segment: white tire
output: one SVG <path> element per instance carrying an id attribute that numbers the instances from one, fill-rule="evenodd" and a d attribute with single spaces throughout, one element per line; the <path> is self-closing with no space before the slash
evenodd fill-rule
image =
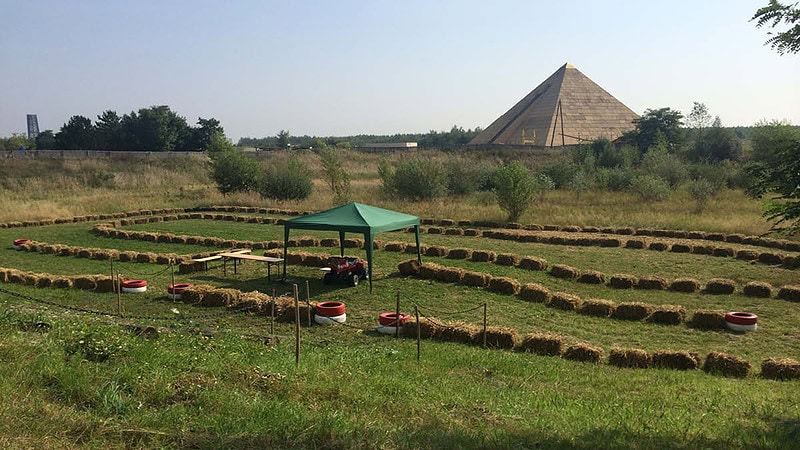
<path id="1" fill-rule="evenodd" d="M 336 323 L 346 323 L 346 313 L 338 316 L 328 317 L 314 314 L 314 321 L 318 324 L 322 325 L 326 325 Z"/>
<path id="2" fill-rule="evenodd" d="M 147 285 L 142 287 L 133 288 L 129 287 L 122 287 L 122 292 L 129 293 L 139 293 L 146 292 L 147 290 Z"/>
<path id="3" fill-rule="evenodd" d="M 746 325 L 736 324 L 728 322 L 726 322 L 729 329 L 733 331 L 739 331 L 744 332 L 755 331 L 757 328 L 757 322 L 756 324 Z"/>
<path id="4" fill-rule="evenodd" d="M 376 329 L 379 333 L 388 335 L 393 336 L 397 333 L 397 328 L 398 327 L 381 325 L 379 324 Z"/>
<path id="5" fill-rule="evenodd" d="M 12 247 L 13 249 L 18 251 L 22 249 L 22 247 L 18 245 L 12 245 Z"/>

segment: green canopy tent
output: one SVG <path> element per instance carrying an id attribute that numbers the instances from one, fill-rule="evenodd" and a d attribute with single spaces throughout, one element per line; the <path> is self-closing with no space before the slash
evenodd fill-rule
<path id="1" fill-rule="evenodd" d="M 416 240 L 418 260 L 421 264 L 420 241 L 420 219 L 416 216 L 410 215 L 355 202 L 328 210 L 287 220 L 284 225 L 284 251 L 283 278 L 286 279 L 286 258 L 290 229 L 323 230 L 339 231 L 341 256 L 344 256 L 344 247 L 345 233 L 363 233 L 368 264 L 368 273 L 371 293 L 372 287 L 372 277 L 374 237 L 378 233 L 414 227 Z"/>

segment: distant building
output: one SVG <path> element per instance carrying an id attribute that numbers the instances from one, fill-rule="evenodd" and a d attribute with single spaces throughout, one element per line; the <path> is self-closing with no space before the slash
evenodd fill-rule
<path id="1" fill-rule="evenodd" d="M 364 144 L 360 146 L 354 147 L 355 150 L 366 151 L 384 151 L 407 150 L 416 150 L 417 146 L 417 142 L 401 142 L 397 143 L 370 143 Z"/>
<path id="2" fill-rule="evenodd" d="M 39 130 L 38 119 L 36 114 L 27 114 L 27 133 L 29 138 L 36 138 L 39 134 Z"/>
<path id="3" fill-rule="evenodd" d="M 469 145 L 527 145 L 543 147 L 572 145 L 601 138 L 616 139 L 625 132 L 634 129 L 632 122 L 638 115 L 570 64 L 566 63 L 504 114 L 497 119 L 477 136 L 470 141 Z"/>

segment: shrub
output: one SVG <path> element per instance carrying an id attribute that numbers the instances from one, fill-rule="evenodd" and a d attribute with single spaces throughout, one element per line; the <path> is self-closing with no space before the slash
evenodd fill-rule
<path id="1" fill-rule="evenodd" d="M 667 200 L 671 193 L 671 189 L 669 183 L 662 178 L 651 175 L 638 175 L 632 179 L 631 190 L 639 196 L 641 200 L 650 202 Z"/>
<path id="2" fill-rule="evenodd" d="M 548 266 L 547 261 L 541 258 L 528 256 L 520 259 L 518 266 L 520 268 L 530 270 L 546 270 Z"/>
<path id="3" fill-rule="evenodd" d="M 768 283 L 755 281 L 751 281 L 744 285 L 743 290 L 744 295 L 752 297 L 767 298 L 771 297 L 773 292 L 773 287 Z"/>
<path id="4" fill-rule="evenodd" d="M 655 178 L 660 178 L 667 187 L 667 189 L 676 187 L 688 178 L 688 169 L 681 159 L 673 155 L 669 154 L 665 148 L 658 146 L 649 150 L 642 159 L 641 169 L 645 176 Z M 634 178 L 634 185 L 637 183 Z"/>
<path id="5" fill-rule="evenodd" d="M 482 164 L 478 164 L 477 162 L 461 158 L 449 158 L 446 164 L 447 180 L 447 189 L 450 194 L 459 195 L 463 195 L 472 193 L 478 190 L 484 175 L 484 170 Z"/>
<path id="6" fill-rule="evenodd" d="M 554 293 L 546 303 L 546 306 L 557 309 L 568 311 L 572 311 L 577 309 L 581 305 L 581 301 L 579 297 L 564 293 L 558 292 Z"/>
<path id="7" fill-rule="evenodd" d="M 559 264 L 554 264 L 552 267 L 550 272 L 552 276 L 559 278 L 572 279 L 576 279 L 580 274 L 579 270 L 573 267 L 565 265 Z"/>
<path id="8" fill-rule="evenodd" d="M 551 295 L 550 291 L 546 288 L 542 286 L 535 283 L 530 283 L 523 285 L 520 289 L 519 296 L 522 300 L 539 303 L 544 303 L 549 301 Z"/>
<path id="9" fill-rule="evenodd" d="M 279 200 L 302 200 L 308 198 L 311 194 L 313 190 L 313 184 L 308 167 L 297 156 L 293 156 L 283 162 L 277 162 L 267 168 L 265 176 L 262 179 L 259 188 L 260 195 L 264 198 Z"/>
<path id="10" fill-rule="evenodd" d="M 391 177 L 390 189 L 400 197 L 414 201 L 426 200 L 445 195 L 447 191 L 447 171 L 442 163 L 434 160 L 413 157 L 400 162 Z"/>
<path id="11" fill-rule="evenodd" d="M 661 277 L 653 276 L 644 276 L 639 279 L 636 284 L 636 288 L 646 290 L 667 290 L 667 280 Z"/>
<path id="12" fill-rule="evenodd" d="M 659 368 L 682 370 L 693 370 L 699 368 L 700 364 L 700 359 L 697 354 L 684 351 L 654 351 L 652 354 L 653 366 Z"/>
<path id="13" fill-rule="evenodd" d="M 577 343 L 579 344 L 574 344 L 568 347 L 562 356 L 562 358 L 570 360 L 594 363 L 598 363 L 602 358 L 604 353 L 602 349 L 585 343 Z"/>
<path id="14" fill-rule="evenodd" d="M 350 183 L 350 177 L 342 162 L 339 151 L 328 148 L 323 148 L 319 154 L 323 171 L 323 175 L 326 182 L 331 191 L 334 205 L 340 205 L 348 202 L 351 196 Z"/>
<path id="15" fill-rule="evenodd" d="M 263 170 L 259 163 L 251 158 L 237 151 L 232 149 L 216 153 L 209 153 L 212 161 L 212 176 L 220 193 L 224 195 L 235 192 L 242 192 L 256 189 L 258 185 L 259 180 L 263 175 Z"/>
<path id="16" fill-rule="evenodd" d="M 602 272 L 590 270 L 591 271 L 586 271 L 580 274 L 580 275 L 577 279 L 578 282 L 590 284 L 605 284 L 605 276 Z"/>
<path id="17" fill-rule="evenodd" d="M 649 368 L 652 364 L 652 358 L 650 354 L 644 350 L 636 349 L 613 348 L 609 355 L 609 364 L 621 368 Z"/>
<path id="18" fill-rule="evenodd" d="M 559 356 L 562 354 L 565 341 L 564 337 L 557 335 L 536 333 L 525 335 L 519 346 L 519 351 L 528 352 L 543 356 Z"/>
<path id="19" fill-rule="evenodd" d="M 733 280 L 727 279 L 717 278 L 708 280 L 706 284 L 705 291 L 710 294 L 718 294 L 716 295 L 730 294 L 734 293 L 736 288 L 736 284 Z"/>
<path id="20" fill-rule="evenodd" d="M 523 165 L 517 162 L 513 162 L 498 169 L 494 176 L 495 193 L 499 207 L 508 214 L 508 221 L 512 222 L 517 221 L 528 208 L 534 199 L 536 194 L 536 186 L 535 181 L 529 170 Z"/>
<path id="21" fill-rule="evenodd" d="M 770 358 L 762 362 L 761 369 L 761 377 L 783 381 L 800 379 L 800 363 L 796 360 L 788 358 Z"/>
<path id="22" fill-rule="evenodd" d="M 590 316 L 601 317 L 609 317 L 614 311 L 617 305 L 613 302 L 608 300 L 598 299 L 590 299 L 583 303 L 578 310 L 579 313 Z"/>
<path id="23" fill-rule="evenodd" d="M 746 377 L 751 368 L 751 364 L 747 361 L 734 355 L 711 351 L 707 356 L 702 369 L 706 372 L 725 376 L 740 377 Z"/>
<path id="24" fill-rule="evenodd" d="M 631 302 L 627 303 L 622 303 L 617 306 L 612 315 L 612 318 L 624 320 L 632 320 L 636 321 L 643 320 L 651 314 L 653 310 L 653 306 L 649 304 L 640 302 Z"/>
<path id="25" fill-rule="evenodd" d="M 724 312 L 719 310 L 698 310 L 694 312 L 691 321 L 691 326 L 703 329 L 723 329 L 727 328 Z"/>
<path id="26" fill-rule="evenodd" d="M 626 274 L 616 274 L 611 277 L 610 282 L 611 287 L 619 289 L 629 289 L 633 287 L 637 284 L 638 280 L 635 276 Z"/>
<path id="27" fill-rule="evenodd" d="M 677 325 L 681 323 L 685 320 L 686 314 L 685 308 L 681 306 L 665 305 L 660 305 L 647 317 L 647 321 L 657 323 L 671 325 Z"/>

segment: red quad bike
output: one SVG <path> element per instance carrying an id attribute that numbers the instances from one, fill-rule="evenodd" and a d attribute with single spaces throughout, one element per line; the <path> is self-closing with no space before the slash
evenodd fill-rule
<path id="1" fill-rule="evenodd" d="M 358 258 L 340 257 L 334 257 L 329 260 L 328 265 L 329 271 L 326 272 L 323 278 L 323 284 L 328 285 L 337 282 L 345 282 L 350 286 L 358 286 L 359 280 L 368 278 L 366 267 L 366 261 Z"/>

